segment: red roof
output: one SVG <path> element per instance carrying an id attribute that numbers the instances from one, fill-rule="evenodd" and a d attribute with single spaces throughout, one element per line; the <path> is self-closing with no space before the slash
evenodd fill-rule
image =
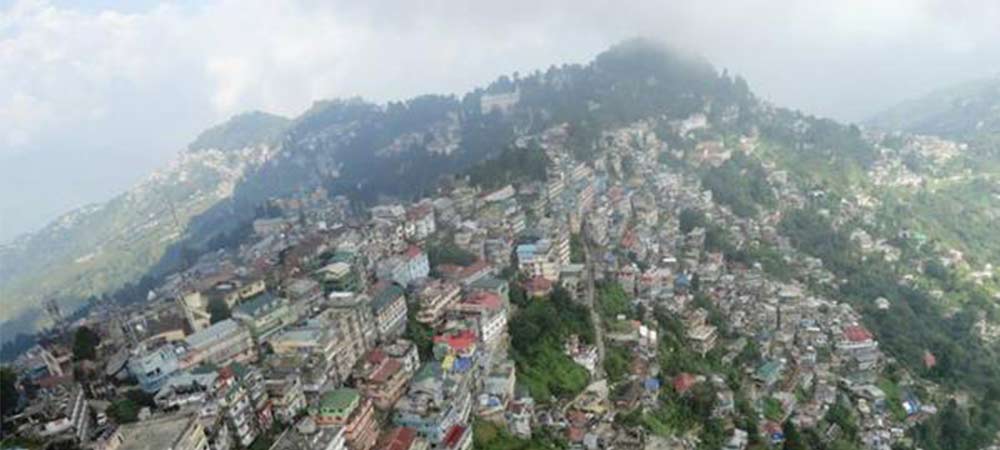
<path id="1" fill-rule="evenodd" d="M 433 340 L 436 343 L 447 343 L 452 348 L 459 350 L 463 350 L 468 348 L 477 342 L 477 335 L 471 330 L 462 330 L 456 333 L 435 336 Z"/>
<path id="2" fill-rule="evenodd" d="M 844 334 L 847 339 L 852 342 L 863 342 L 868 341 L 873 339 L 873 335 L 868 330 L 861 326 L 849 326 L 844 328 Z"/>
<path id="3" fill-rule="evenodd" d="M 776 422 L 772 421 L 768 421 L 763 424 L 764 431 L 768 434 L 780 433 L 783 432 L 781 425 Z"/>
<path id="4" fill-rule="evenodd" d="M 569 427 L 567 430 L 567 439 L 571 442 L 575 443 L 580 442 L 584 439 L 585 432 L 582 428 L 578 427 Z"/>
<path id="5" fill-rule="evenodd" d="M 452 448 L 456 446 L 461 438 L 465 433 L 466 428 L 463 426 L 455 425 L 450 428 L 443 441 L 446 448 Z"/>
<path id="6" fill-rule="evenodd" d="M 415 245 L 411 245 L 405 252 L 405 256 L 410 259 L 415 258 L 421 255 L 423 252 L 419 247 Z"/>
<path id="7" fill-rule="evenodd" d="M 478 260 L 470 265 L 463 268 L 460 274 L 463 278 L 469 277 L 485 270 L 489 269 L 489 264 L 482 260 Z"/>
<path id="8" fill-rule="evenodd" d="M 378 448 L 386 450 L 409 450 L 417 436 L 417 433 L 415 429 L 408 427 L 398 427 L 382 437 L 380 444 Z"/>
<path id="9" fill-rule="evenodd" d="M 487 309 L 494 310 L 499 310 L 503 305 L 502 299 L 496 293 L 485 291 L 478 291 L 468 295 L 463 299 L 462 303 Z"/>
<path id="10" fill-rule="evenodd" d="M 401 370 L 402 365 L 397 359 L 388 359 L 375 370 L 369 377 L 373 381 L 379 383 L 384 382 Z"/>
<path id="11" fill-rule="evenodd" d="M 367 361 L 373 364 L 378 364 L 382 362 L 382 361 L 386 359 L 386 355 L 383 350 L 379 349 L 374 349 L 368 353 L 367 357 Z"/>
<path id="12" fill-rule="evenodd" d="M 685 393 L 689 390 L 697 383 L 697 379 L 694 375 L 685 372 L 680 374 L 673 379 L 673 384 L 675 391 L 681 394 Z"/>
<path id="13" fill-rule="evenodd" d="M 925 351 L 923 358 L 923 363 L 926 369 L 930 369 L 934 367 L 937 363 L 935 355 L 929 351 Z"/>
<path id="14" fill-rule="evenodd" d="M 466 266 L 451 264 L 440 264 L 435 268 L 444 278 L 457 281 L 460 281 L 471 277 L 489 269 L 490 268 L 489 264 L 481 260 L 478 260 L 470 265 Z"/>
<path id="15" fill-rule="evenodd" d="M 224 380 L 228 379 L 235 378 L 235 373 L 231 366 L 227 366 L 220 368 L 217 372 L 220 379 Z"/>
<path id="16" fill-rule="evenodd" d="M 632 248 L 638 244 L 638 239 L 633 231 L 630 228 L 621 239 L 621 246 L 627 248 Z"/>
<path id="17" fill-rule="evenodd" d="M 552 288 L 552 282 L 540 276 L 536 276 L 528 280 L 525 284 L 525 289 L 530 293 L 537 293 L 546 292 Z"/>

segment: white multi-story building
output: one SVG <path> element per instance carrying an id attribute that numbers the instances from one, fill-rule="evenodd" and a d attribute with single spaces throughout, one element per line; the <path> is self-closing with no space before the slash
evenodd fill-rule
<path id="1" fill-rule="evenodd" d="M 450 308 L 455 313 L 474 318 L 479 326 L 478 334 L 482 343 L 488 347 L 493 348 L 504 343 L 507 332 L 507 315 L 505 303 L 501 297 L 493 292 L 483 291 L 476 291 L 465 297 L 462 301 L 455 304 Z"/>
<path id="2" fill-rule="evenodd" d="M 553 245 L 552 241 L 545 239 L 541 239 L 534 243 L 522 244 L 517 246 L 515 251 L 518 262 L 518 268 L 529 277 L 541 277 L 553 282 L 558 280 L 561 265 L 559 261 L 557 247 Z"/>
<path id="3" fill-rule="evenodd" d="M 207 363 L 222 366 L 232 362 L 246 362 L 256 358 L 256 349 L 249 330 L 232 319 L 226 319 L 194 333 L 185 339 L 189 350 L 183 357 L 186 366 L 192 366 L 202 363 Z"/>

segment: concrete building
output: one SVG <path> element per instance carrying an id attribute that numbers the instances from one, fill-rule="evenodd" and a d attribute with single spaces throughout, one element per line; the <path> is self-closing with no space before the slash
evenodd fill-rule
<path id="1" fill-rule="evenodd" d="M 122 426 L 118 429 L 117 434 L 109 441 L 117 443 L 116 450 L 209 450 L 209 443 L 201 424 L 194 415 L 173 415 L 165 417 Z"/>
<path id="2" fill-rule="evenodd" d="M 335 292 L 328 296 L 328 310 L 331 320 L 338 324 L 338 329 L 343 335 L 346 342 L 352 347 L 355 354 L 362 355 L 374 346 L 378 338 L 378 329 L 371 305 L 372 300 L 369 296 L 362 294 Z"/>
<path id="3" fill-rule="evenodd" d="M 271 402 L 275 419 L 287 424 L 291 423 L 301 412 L 305 410 L 307 405 L 301 378 L 298 374 L 289 374 L 275 378 L 266 378 L 264 384 Z"/>
<path id="4" fill-rule="evenodd" d="M 190 405 L 199 405 L 210 400 L 214 392 L 214 387 L 219 374 L 213 369 L 200 368 L 192 371 L 179 373 L 171 377 L 157 393 L 154 398 L 155 404 L 162 409 L 178 408 Z"/>
<path id="5" fill-rule="evenodd" d="M 429 446 L 427 442 L 418 435 L 415 429 L 406 427 L 398 427 L 382 434 L 378 441 L 377 448 L 384 450 L 428 450 Z"/>
<path id="6" fill-rule="evenodd" d="M 427 440 L 432 447 L 439 448 L 452 426 L 467 423 L 472 410 L 471 384 L 472 380 L 469 372 L 448 372 L 443 370 L 441 362 L 433 361 L 424 365 L 415 376 L 406 395 L 397 402 L 393 420 L 396 425 L 414 428 L 421 437 Z"/>
<path id="7" fill-rule="evenodd" d="M 486 115 L 496 111 L 502 114 L 507 114 L 511 112 L 520 100 L 520 94 L 519 89 L 515 88 L 513 92 L 489 94 L 485 94 L 480 97 L 480 102 L 481 114 Z"/>
<path id="8" fill-rule="evenodd" d="M 234 362 L 244 363 L 256 359 L 256 348 L 250 333 L 248 329 L 232 319 L 226 319 L 194 333 L 185 339 L 189 349 L 183 357 L 186 365 L 191 366 L 204 363 L 222 366 Z"/>
<path id="9" fill-rule="evenodd" d="M 127 364 L 128 371 L 136 378 L 142 390 L 148 393 L 156 393 L 163 385 L 167 379 L 182 368 L 181 358 L 186 350 L 182 347 L 168 344 L 153 348 L 140 347 L 134 351 Z"/>
<path id="10" fill-rule="evenodd" d="M 259 370 L 254 367 L 233 364 L 219 370 L 219 375 L 215 387 L 219 405 L 224 412 L 226 422 L 236 441 L 243 447 L 247 447 L 265 430 L 269 429 L 274 420 L 263 377 Z"/>
<path id="11" fill-rule="evenodd" d="M 404 291 L 400 286 L 382 281 L 374 287 L 372 306 L 373 314 L 376 320 L 379 338 L 383 342 L 389 342 L 401 336 L 405 330 L 407 318 L 407 305 Z"/>
<path id="12" fill-rule="evenodd" d="M 405 392 L 407 384 L 412 376 L 413 372 L 407 369 L 406 361 L 389 356 L 386 352 L 379 348 L 368 353 L 355 372 L 355 379 L 359 390 L 367 398 L 371 399 L 377 408 L 388 411 Z"/>
<path id="13" fill-rule="evenodd" d="M 424 202 L 416 205 L 407 210 L 406 214 L 407 226 L 407 238 L 416 241 L 421 241 L 425 239 L 436 231 L 436 223 L 433 205 L 428 202 Z"/>
<path id="14" fill-rule="evenodd" d="M 844 360 L 844 375 L 846 379 L 855 384 L 867 384 L 874 383 L 877 377 L 881 353 L 878 348 L 878 344 L 871 332 L 859 325 L 851 325 L 843 328 L 843 333 L 836 345 L 837 352 Z"/>
<path id="15" fill-rule="evenodd" d="M 429 274 L 429 261 L 426 253 L 416 246 L 410 246 L 403 254 L 394 256 L 380 261 L 377 267 L 376 273 L 379 279 L 394 281 L 402 286 L 406 286 L 413 281 L 422 278 L 426 278 Z"/>
<path id="16" fill-rule="evenodd" d="M 40 405 L 47 414 L 43 414 L 44 421 L 38 434 L 42 437 L 54 440 L 59 437 L 70 437 L 74 442 L 86 443 L 89 439 L 92 426 L 91 413 L 88 400 L 82 387 L 74 384 L 64 388 L 60 388 L 56 395 L 39 400 L 45 403 Z"/>
<path id="17" fill-rule="evenodd" d="M 62 376 L 64 373 L 58 360 L 49 350 L 40 345 L 36 345 L 17 358 L 15 365 L 21 368 L 28 379 L 35 380 L 51 376 Z"/>
<path id="18" fill-rule="evenodd" d="M 347 445 L 352 450 L 369 450 L 374 446 L 379 432 L 372 402 L 361 397 L 359 392 L 353 389 L 343 388 L 328 391 L 322 395 L 318 404 L 313 408 L 311 415 L 319 427 L 344 427 Z"/>
<path id="19" fill-rule="evenodd" d="M 482 343 L 489 348 L 499 348 L 506 342 L 507 330 L 507 311 L 506 306 L 500 296 L 494 293 L 485 291 L 477 291 L 466 296 L 459 302 L 452 305 L 449 309 L 453 314 L 474 320 L 478 326 L 478 335 Z"/>
<path id="20" fill-rule="evenodd" d="M 685 318 L 685 323 L 687 331 L 687 337 L 692 348 L 697 352 L 703 356 L 714 348 L 717 340 L 717 331 L 715 327 L 706 323 L 708 313 L 703 309 L 699 308 L 690 312 Z"/>
<path id="21" fill-rule="evenodd" d="M 459 300 L 461 293 L 461 289 L 457 284 L 434 279 L 430 281 L 417 292 L 417 302 L 419 309 L 416 316 L 417 321 L 424 324 L 431 325 L 439 323 L 443 318 L 447 308 Z"/>
<path id="22" fill-rule="evenodd" d="M 529 277 L 542 277 L 549 281 L 554 282 L 558 280 L 559 274 L 561 267 L 558 248 L 554 246 L 552 241 L 545 239 L 541 239 L 531 243 L 526 243 L 517 246 L 515 250 L 519 270 Z"/>
<path id="23" fill-rule="evenodd" d="M 287 299 L 265 292 L 254 297 L 239 305 L 232 313 L 232 318 L 240 322 L 248 328 L 256 340 L 265 341 L 272 335 L 295 320 Z"/>
<path id="24" fill-rule="evenodd" d="M 309 417 L 304 417 L 294 427 L 284 431 L 270 448 L 270 450 L 347 450 L 345 427 L 318 427 L 313 419 Z"/>

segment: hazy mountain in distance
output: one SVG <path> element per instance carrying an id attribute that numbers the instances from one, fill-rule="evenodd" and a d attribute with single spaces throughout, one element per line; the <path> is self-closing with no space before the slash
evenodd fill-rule
<path id="1" fill-rule="evenodd" d="M 992 78 L 974 81 L 937 90 L 924 96 L 905 101 L 887 110 L 872 117 L 867 121 L 869 125 L 888 130 L 897 130 L 911 133 L 935 135 L 950 138 L 967 140 L 982 134 L 1000 134 L 1000 75 Z"/>
<path id="2" fill-rule="evenodd" d="M 188 149 L 192 151 L 216 149 L 225 151 L 242 149 L 251 146 L 271 143 L 276 138 L 285 130 L 291 121 L 287 118 L 260 111 L 253 111 L 235 116 L 226 122 L 204 131 L 192 142 L 188 145 Z"/>

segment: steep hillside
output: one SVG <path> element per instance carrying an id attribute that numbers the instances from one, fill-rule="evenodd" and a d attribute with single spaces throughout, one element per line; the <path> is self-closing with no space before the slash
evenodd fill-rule
<path id="1" fill-rule="evenodd" d="M 897 225 L 915 230 L 961 253 L 975 266 L 991 263 L 1000 258 L 1000 246 L 994 224 L 1000 216 L 1000 195 L 996 189 L 1000 184 L 1000 76 L 938 90 L 928 95 L 904 102 L 870 119 L 868 123 L 871 127 L 895 134 L 886 136 L 882 142 L 888 152 L 901 152 L 903 165 L 898 168 L 904 179 L 921 181 L 904 186 L 896 186 L 884 193 L 886 210 L 894 210 L 899 219 Z M 926 135 L 920 138 L 899 132 Z"/>
<path id="2" fill-rule="evenodd" d="M 995 220 L 1000 216 L 999 163 L 985 136 L 993 136 L 996 89 L 979 86 L 960 100 L 931 101 L 882 123 L 912 131 L 933 132 L 972 139 L 972 144 L 906 134 L 874 132 L 770 105 L 756 98 L 741 78 L 718 73 L 709 63 L 642 39 L 615 46 L 585 65 L 566 65 L 515 77 L 503 77 L 462 97 L 429 95 L 383 105 L 352 99 L 322 101 L 290 121 L 258 112 L 244 115 L 205 132 L 168 168 L 110 202 L 71 213 L 41 231 L 0 249 L 0 298 L 5 319 L 30 316 L 44 298 L 60 298 L 66 306 L 79 307 L 87 298 L 169 269 L 181 254 L 202 251 L 252 218 L 265 200 L 323 191 L 370 203 L 385 197 L 411 199 L 431 193 L 444 175 L 461 174 L 477 179 L 545 178 L 545 168 L 532 167 L 517 175 L 518 164 L 547 164 L 546 155 L 527 154 L 552 130 L 573 157 L 587 164 L 609 166 L 630 185 L 668 183 L 659 171 L 675 172 L 693 183 L 694 197 L 710 198 L 736 225 L 768 235 L 767 245 L 730 241 L 731 231 L 703 212 L 699 220 L 681 213 L 678 222 L 705 225 L 705 246 L 740 264 L 757 264 L 781 279 L 803 269 L 803 290 L 852 305 L 901 369 L 967 401 L 971 420 L 992 421 L 1000 385 L 1000 341 L 986 332 L 1000 321 L 996 303 L 1000 274 L 990 263 L 1000 256 Z M 921 443 L 936 441 L 947 422 L 933 417 L 918 429 Z M 793 254 L 810 258 L 792 271 Z M 33 324 L 25 320 L 3 332 L 24 330 Z M 973 448 L 980 435 L 960 446 L 923 448 Z M 888 312 L 876 306 L 880 297 L 893 304 Z M 936 364 L 924 363 L 927 352 L 936 357 Z M 953 121 L 934 114 L 955 114 Z"/>
<path id="3" fill-rule="evenodd" d="M 518 136 L 539 132 L 556 124 L 568 124 L 575 147 L 582 155 L 595 151 L 601 130 L 647 118 L 682 119 L 704 110 L 737 130 L 756 104 L 744 81 L 719 74 L 706 61 L 675 52 L 648 41 L 632 40 L 611 48 L 586 65 L 567 65 L 522 77 L 505 77 L 461 97 L 428 95 L 380 106 L 360 99 L 321 101 L 292 121 L 260 112 L 244 114 L 204 132 L 174 164 L 128 192 L 108 202 L 70 213 L 38 232 L 19 239 L 0 250 L 0 303 L 5 304 L 2 319 L 9 320 L 36 308 L 43 299 L 56 298 L 71 308 L 79 307 L 87 296 L 98 295 L 136 280 L 150 270 L 171 268 L 164 257 L 198 249 L 252 217 L 256 208 L 265 200 L 325 188 L 331 195 L 344 194 L 368 203 L 385 196 L 408 198 L 433 190 L 441 175 L 459 172 L 502 153 Z M 25 329 L 30 323 L 5 327 L 5 333 Z"/>
<path id="4" fill-rule="evenodd" d="M 236 150 L 251 146 L 263 144 L 271 144 L 287 127 L 290 122 L 287 118 L 259 111 L 255 111 L 238 115 L 226 122 L 202 132 L 187 148 L 191 151 L 208 150 L 212 149 L 225 150 Z"/>
<path id="5" fill-rule="evenodd" d="M 191 219 L 231 195 L 236 185 L 249 169 L 267 159 L 270 151 L 266 145 L 227 151 L 214 149 L 182 154 L 167 167 L 155 173 L 127 192 L 103 204 L 91 205 L 66 214 L 36 233 L 22 237 L 0 248 L 0 305 L 0 320 L 9 321 L 49 298 L 58 298 L 69 311 L 79 307 L 87 297 L 104 293 L 141 277 L 161 259 L 168 246 L 184 238 L 185 225 Z M 4 333 L 28 330 L 32 324 L 19 321 L 4 324 Z"/>

